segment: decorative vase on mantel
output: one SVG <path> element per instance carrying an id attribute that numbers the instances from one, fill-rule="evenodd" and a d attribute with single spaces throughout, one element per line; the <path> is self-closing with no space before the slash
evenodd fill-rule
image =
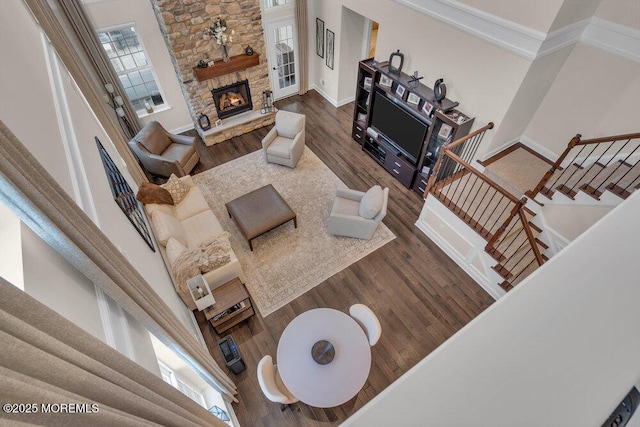
<path id="1" fill-rule="evenodd" d="M 230 60 L 229 54 L 228 53 L 228 49 L 226 45 L 224 44 L 222 44 L 223 57 L 223 61 L 225 62 L 229 62 Z"/>

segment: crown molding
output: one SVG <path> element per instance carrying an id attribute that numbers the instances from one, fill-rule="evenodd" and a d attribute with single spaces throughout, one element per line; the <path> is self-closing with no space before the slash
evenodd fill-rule
<path id="1" fill-rule="evenodd" d="M 454 0 L 394 0 L 395 2 L 413 9 L 514 53 L 529 60 L 534 60 L 579 42 L 587 44 L 640 63 L 640 31 L 620 25 L 595 17 L 577 22 L 548 33 L 541 32 L 480 10 Z"/>
<path id="2" fill-rule="evenodd" d="M 589 25 L 585 30 L 581 37 L 581 42 L 586 44 L 626 58 L 640 64 L 640 30 L 629 28 L 597 17 L 593 17 Z"/>

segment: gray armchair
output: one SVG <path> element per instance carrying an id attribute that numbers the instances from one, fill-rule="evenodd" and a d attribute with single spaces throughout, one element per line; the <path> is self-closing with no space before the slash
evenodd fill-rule
<path id="1" fill-rule="evenodd" d="M 148 172 L 158 175 L 168 177 L 173 174 L 179 177 L 187 175 L 195 166 L 198 162 L 200 157 L 194 145 L 195 141 L 194 137 L 172 134 L 167 131 L 156 121 L 151 121 L 128 143 L 131 149 Z"/>
<path id="2" fill-rule="evenodd" d="M 349 189 L 338 189 L 328 221 L 328 231 L 330 234 L 364 239 L 370 239 L 380 223 L 386 215 L 387 211 L 389 189 L 376 186 L 371 189 L 366 193 Z"/>
<path id="3" fill-rule="evenodd" d="M 301 114 L 281 110 L 276 113 L 275 125 L 263 139 L 262 144 L 266 159 L 269 162 L 278 164 L 294 168 L 302 155 L 305 147 L 305 124 L 306 116 Z"/>

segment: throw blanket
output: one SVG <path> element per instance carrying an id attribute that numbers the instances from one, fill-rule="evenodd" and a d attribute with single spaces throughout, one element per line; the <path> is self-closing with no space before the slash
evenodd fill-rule
<path id="1" fill-rule="evenodd" d="M 171 267 L 179 289 L 182 292 L 188 293 L 188 288 L 187 281 L 199 274 L 209 272 L 225 265 L 230 262 L 230 255 L 231 247 L 229 241 L 230 232 L 223 232 L 211 241 L 203 244 L 197 248 L 184 250 L 176 259 Z"/>

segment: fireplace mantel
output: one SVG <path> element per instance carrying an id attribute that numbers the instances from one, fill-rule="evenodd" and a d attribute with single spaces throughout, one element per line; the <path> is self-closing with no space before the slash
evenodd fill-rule
<path id="1" fill-rule="evenodd" d="M 230 62 L 225 62 L 221 60 L 216 62 L 211 66 L 204 68 L 194 67 L 193 70 L 199 83 L 203 81 L 255 66 L 259 64 L 259 53 L 255 53 L 252 55 L 247 55 L 243 54 L 230 57 Z"/>

